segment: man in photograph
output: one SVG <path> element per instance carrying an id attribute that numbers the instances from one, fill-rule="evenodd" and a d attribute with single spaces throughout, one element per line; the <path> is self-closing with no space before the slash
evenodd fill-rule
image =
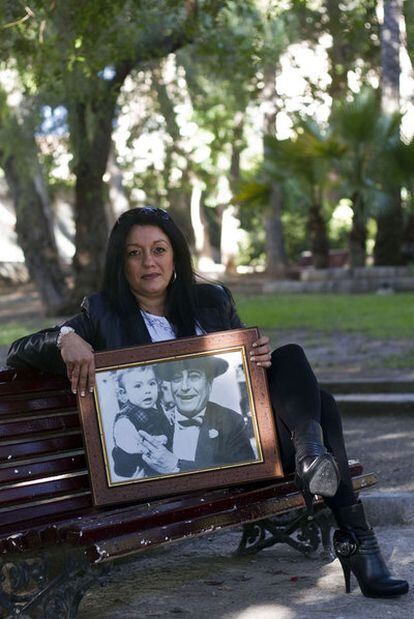
<path id="1" fill-rule="evenodd" d="M 140 433 L 147 451 L 142 457 L 149 465 L 160 473 L 169 473 L 208 468 L 255 460 L 255 455 L 251 446 L 242 415 L 233 410 L 210 401 L 210 397 L 213 381 L 228 370 L 228 362 L 218 357 L 210 356 L 200 356 L 195 358 L 159 364 L 156 371 L 159 378 L 170 383 L 172 396 L 175 404 L 175 415 L 172 451 L 168 450 L 158 439 L 143 431 Z"/>

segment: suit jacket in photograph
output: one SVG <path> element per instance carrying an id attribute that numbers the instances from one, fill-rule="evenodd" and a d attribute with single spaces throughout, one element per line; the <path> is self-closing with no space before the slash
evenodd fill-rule
<path id="1" fill-rule="evenodd" d="M 194 461 L 179 460 L 179 469 L 183 471 L 221 466 L 255 460 L 256 458 L 246 431 L 243 417 L 235 411 L 212 402 L 207 403 L 206 410 L 200 430 Z"/>

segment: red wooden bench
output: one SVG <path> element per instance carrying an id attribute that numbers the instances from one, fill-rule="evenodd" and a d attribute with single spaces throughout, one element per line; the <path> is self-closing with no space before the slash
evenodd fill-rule
<path id="1" fill-rule="evenodd" d="M 236 525 L 244 525 L 238 553 L 256 552 L 267 545 L 284 542 L 306 553 L 316 550 L 320 543 L 329 551 L 330 522 L 321 506 L 316 509 L 314 520 L 309 520 L 303 508 L 303 501 L 291 478 L 199 492 L 152 501 L 113 507 L 95 508 L 92 503 L 88 473 L 75 398 L 71 393 L 67 379 L 26 370 L 3 369 L 0 375 L 0 617 L 76 617 L 78 605 L 87 588 L 104 574 L 113 561 L 166 543 Z M 361 465 L 355 462 L 350 465 L 355 487 L 358 491 L 377 482 L 374 474 L 363 475 Z"/>

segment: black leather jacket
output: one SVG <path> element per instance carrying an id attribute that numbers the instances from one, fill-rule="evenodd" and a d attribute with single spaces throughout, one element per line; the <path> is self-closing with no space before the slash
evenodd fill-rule
<path id="1" fill-rule="evenodd" d="M 97 351 L 116 349 L 150 343 L 151 339 L 143 319 L 139 311 L 125 319 L 116 312 L 103 293 L 96 293 L 84 299 L 81 306 L 82 311 L 62 324 L 72 328 Z M 29 367 L 66 375 L 66 369 L 56 344 L 61 325 L 18 339 L 12 344 L 8 354 L 7 364 L 15 368 Z M 211 284 L 196 284 L 196 292 L 199 311 L 197 318 L 201 326 L 207 333 L 243 327 L 234 305 L 230 292 L 223 286 Z"/>

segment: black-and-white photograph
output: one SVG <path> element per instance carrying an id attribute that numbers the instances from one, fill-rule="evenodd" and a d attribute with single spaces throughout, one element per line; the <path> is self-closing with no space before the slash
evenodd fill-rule
<path id="1" fill-rule="evenodd" d="M 159 362 L 137 363 L 97 372 L 97 409 L 108 484 L 110 486 L 153 478 L 262 462 L 262 455 L 249 377 L 245 367 L 242 349 L 220 354 L 200 354 Z"/>

